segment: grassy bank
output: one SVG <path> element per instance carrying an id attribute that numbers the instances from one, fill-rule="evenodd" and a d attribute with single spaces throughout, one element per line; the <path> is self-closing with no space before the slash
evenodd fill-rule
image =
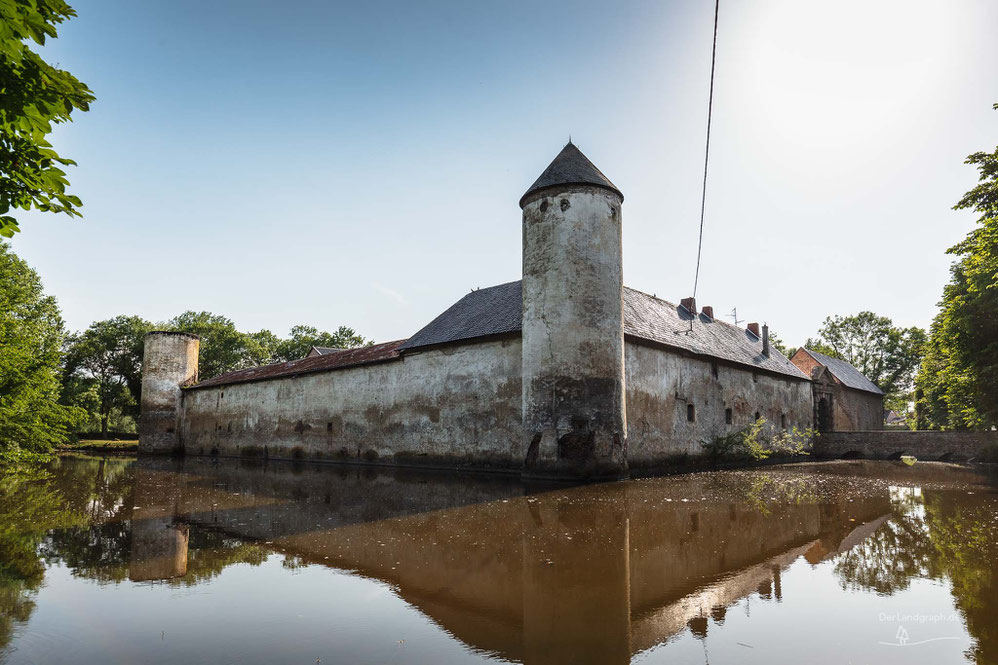
<path id="1" fill-rule="evenodd" d="M 138 439 L 116 439 L 112 440 L 92 439 L 82 439 L 78 441 L 64 444 L 55 449 L 58 451 L 82 451 L 105 452 L 133 452 L 137 451 L 138 443 Z"/>

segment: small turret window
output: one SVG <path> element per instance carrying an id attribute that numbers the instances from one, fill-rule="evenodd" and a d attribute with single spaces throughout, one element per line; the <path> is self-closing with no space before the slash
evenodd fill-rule
<path id="1" fill-rule="evenodd" d="M 692 404 L 687 404 L 687 418 L 689 422 L 695 422 L 695 406 Z"/>
<path id="2" fill-rule="evenodd" d="M 725 420 L 726 424 L 732 424 L 733 420 L 733 412 L 731 408 L 727 408 L 726 410 L 725 408 Z"/>

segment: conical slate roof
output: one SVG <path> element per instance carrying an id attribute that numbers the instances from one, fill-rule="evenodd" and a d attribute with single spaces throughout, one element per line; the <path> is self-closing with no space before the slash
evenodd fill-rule
<path id="1" fill-rule="evenodd" d="M 520 206 L 523 207 L 525 199 L 530 195 L 538 191 L 552 187 L 567 185 L 589 185 L 604 188 L 617 193 L 623 200 L 623 195 L 615 186 L 573 143 L 569 142 L 556 157 L 527 191 L 520 200 Z"/>

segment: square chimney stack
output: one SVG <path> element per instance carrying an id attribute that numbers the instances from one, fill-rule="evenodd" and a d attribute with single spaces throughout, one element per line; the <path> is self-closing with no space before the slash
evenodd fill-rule
<path id="1" fill-rule="evenodd" d="M 701 312 L 712 321 L 714 320 L 714 315 L 712 306 L 702 306 Z"/>
<path id="2" fill-rule="evenodd" d="M 747 330 L 753 334 L 757 338 L 761 339 L 760 328 L 758 322 L 747 323 Z"/>
<path id="3" fill-rule="evenodd" d="M 696 307 L 695 298 L 691 297 L 687 297 L 682 299 L 680 304 L 689 312 L 695 315 L 697 312 Z"/>

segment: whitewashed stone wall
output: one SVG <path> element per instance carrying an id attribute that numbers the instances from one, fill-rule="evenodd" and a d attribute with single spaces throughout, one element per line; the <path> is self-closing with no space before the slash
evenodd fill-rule
<path id="1" fill-rule="evenodd" d="M 810 382 L 735 367 L 717 362 L 682 356 L 649 346 L 626 341 L 625 346 L 626 394 L 628 437 L 628 460 L 631 467 L 656 466 L 703 453 L 703 441 L 741 429 L 755 421 L 757 413 L 768 422 L 766 426 L 770 433 L 780 430 L 782 426 L 807 428 L 812 426 L 813 410 Z M 692 403 L 694 410 L 692 423 L 688 417 L 688 407 Z M 731 409 L 732 424 L 726 422 L 726 409 Z"/>
<path id="2" fill-rule="evenodd" d="M 451 467 L 462 466 L 520 471 L 526 454 L 522 436 L 521 341 L 515 338 L 405 354 L 403 360 L 298 376 L 183 391 L 181 434 L 186 453 Z M 813 410 L 810 383 L 684 356 L 629 340 L 625 343 L 628 462 L 634 468 L 662 466 L 704 453 L 702 442 L 753 423 L 756 412 L 766 419 L 771 432 L 786 427 L 812 427 Z M 688 420 L 687 404 L 694 404 L 694 422 Z M 726 424 L 725 410 L 732 409 L 732 424 Z"/>
<path id="3" fill-rule="evenodd" d="M 184 391 L 183 443 L 187 454 L 210 454 L 383 463 L 518 468 L 522 465 L 521 441 L 521 340 L 507 339 L 406 354 L 404 359 L 332 371 Z"/>

